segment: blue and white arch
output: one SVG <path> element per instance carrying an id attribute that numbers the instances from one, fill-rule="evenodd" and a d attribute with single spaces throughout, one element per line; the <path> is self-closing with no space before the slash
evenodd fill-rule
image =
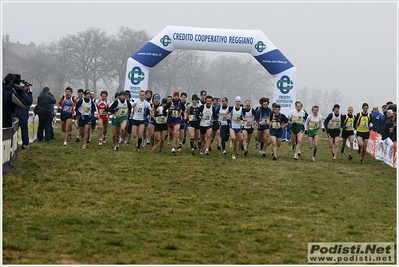
<path id="1" fill-rule="evenodd" d="M 127 65 L 125 85 L 125 90 L 130 90 L 132 94 L 132 98 L 138 98 L 138 92 L 141 90 L 147 90 L 149 74 L 149 70 L 155 66 L 176 49 L 213 51 L 236 52 L 243 52 L 250 53 L 274 78 L 274 84 L 273 101 L 281 105 L 283 112 L 293 109 L 296 96 L 296 68 L 260 30 L 240 30 L 209 28 L 183 27 L 169 25 L 127 60 Z"/>

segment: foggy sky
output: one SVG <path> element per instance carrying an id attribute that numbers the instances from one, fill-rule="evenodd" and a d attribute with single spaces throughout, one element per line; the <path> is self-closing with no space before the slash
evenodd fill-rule
<path id="1" fill-rule="evenodd" d="M 9 34 L 11 41 L 26 44 L 33 42 L 38 44 L 56 41 L 69 34 L 74 34 L 92 27 L 104 30 L 109 34 L 115 34 L 120 26 L 125 26 L 138 30 L 145 30 L 153 37 L 168 25 L 213 28 L 261 30 L 291 62 L 297 69 L 297 90 L 305 86 L 322 90 L 339 89 L 345 96 L 341 103 L 341 112 L 346 113 L 347 106 L 353 106 L 356 112 L 360 111 L 363 102 L 368 102 L 370 107 L 376 104 L 380 107 L 389 100 L 397 103 L 398 77 L 398 3 L 392 2 L 379 3 L 357 2 L 282 2 L 231 2 L 227 3 L 215 2 L 89 2 L 84 3 L 70 2 L 2 2 L 2 35 Z M 206 52 L 207 56 L 213 58 L 222 54 L 230 56 L 252 56 L 240 54 L 217 52 Z M 206 90 L 213 95 L 218 95 L 210 90 Z"/>

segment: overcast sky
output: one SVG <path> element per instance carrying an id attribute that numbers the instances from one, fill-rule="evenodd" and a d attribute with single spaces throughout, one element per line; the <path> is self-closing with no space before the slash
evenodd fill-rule
<path id="1" fill-rule="evenodd" d="M 2 35 L 9 35 L 11 41 L 26 44 L 32 42 L 39 44 L 58 40 L 64 36 L 86 30 L 91 27 L 99 28 L 110 34 L 115 34 L 120 26 L 125 26 L 138 30 L 146 30 L 152 37 L 163 30 L 167 25 L 252 30 L 261 30 L 271 41 L 297 68 L 297 89 L 305 86 L 322 90 L 339 89 L 345 96 L 341 103 L 341 111 L 346 112 L 346 108 L 350 105 L 354 106 L 356 112 L 360 111 L 362 102 L 368 102 L 370 106 L 385 104 L 388 100 L 397 101 L 398 81 L 398 2 L 392 2 L 269 2 L 146 2 L 39 2 L 2 2 Z M 222 52 L 206 52 L 208 56 L 213 58 Z M 232 52 L 226 55 L 236 56 Z"/>

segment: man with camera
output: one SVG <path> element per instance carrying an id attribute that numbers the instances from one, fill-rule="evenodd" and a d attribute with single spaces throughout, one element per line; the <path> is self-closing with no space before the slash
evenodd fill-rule
<path id="1" fill-rule="evenodd" d="M 29 88 L 33 85 L 23 80 L 21 80 L 19 85 L 21 90 L 23 91 L 24 101 L 25 105 L 26 103 L 26 108 L 21 108 L 17 107 L 13 116 L 19 119 L 19 126 L 21 130 L 22 145 L 21 148 L 26 150 L 29 146 L 29 138 L 28 125 L 29 113 L 30 105 L 32 104 L 33 100 L 31 88 Z"/>
<path id="2" fill-rule="evenodd" d="M 17 107 L 22 108 L 26 108 L 26 103 L 25 105 L 24 100 L 23 87 L 21 90 L 20 81 L 20 75 L 15 75 L 9 72 L 3 80 L 3 101 L 2 99 L 3 105 L 3 128 L 13 127 L 12 126 L 14 120 L 13 115 Z"/>
<path id="3" fill-rule="evenodd" d="M 52 120 L 51 105 L 56 103 L 56 100 L 51 92 L 50 92 L 48 87 L 44 87 L 41 93 L 39 94 L 37 104 L 34 111 L 39 117 L 39 123 L 37 135 L 38 141 L 43 141 L 43 130 L 45 133 L 45 139 L 46 143 L 51 141 L 51 136 L 50 132 L 52 123 Z"/>

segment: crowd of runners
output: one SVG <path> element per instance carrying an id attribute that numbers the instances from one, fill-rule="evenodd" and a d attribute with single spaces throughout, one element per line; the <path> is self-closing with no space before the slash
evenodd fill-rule
<path id="1" fill-rule="evenodd" d="M 226 97 L 221 98 L 213 97 L 203 90 L 199 95 L 193 94 L 189 102 L 186 93 L 173 92 L 173 96 L 163 98 L 158 94 L 153 94 L 151 90 L 139 91 L 139 100 L 133 101 L 129 90 L 116 93 L 113 101 L 109 100 L 108 91 L 102 91 L 99 99 L 95 99 L 94 91 L 79 89 L 75 98 L 71 87 L 67 87 L 64 94 L 58 101 L 62 130 L 65 135 L 63 145 L 67 146 L 75 128 L 76 142 L 83 141 L 83 149 L 87 148 L 90 143 L 94 142 L 101 146 L 107 142 L 113 142 L 113 148 L 116 152 L 121 145 L 130 146 L 132 139 L 136 140 L 134 149 L 138 152 L 147 145 L 155 152 L 162 153 L 167 142 L 171 153 L 178 153 L 188 139 L 192 155 L 201 154 L 209 155 L 213 145 L 226 156 L 227 150 L 231 151 L 231 158 L 235 160 L 237 155 L 248 156 L 250 144 L 254 138 L 256 142 L 255 148 L 263 158 L 270 152 L 274 161 L 278 159 L 278 149 L 282 143 L 283 129 L 287 127 L 291 135 L 290 143 L 294 161 L 300 158 L 303 138 L 307 136 L 309 149 L 313 149 L 312 161 L 316 161 L 320 132 L 326 132 L 334 163 L 339 151 L 344 154 L 347 138 L 350 144 L 348 158 L 352 160 L 353 144 L 356 137 L 359 147 L 357 151 L 361 156 L 360 162 L 363 163 L 370 132 L 373 125 L 368 104 L 364 102 L 361 113 L 353 114 L 353 108 L 349 107 L 346 114 L 341 113 L 339 104 L 335 104 L 330 114 L 325 119 L 320 115 L 318 106 L 313 106 L 309 115 L 303 108 L 303 104 L 299 101 L 295 102 L 295 108 L 287 115 L 281 113 L 281 108 L 277 103 L 270 104 L 269 98 L 263 97 L 259 99 L 259 105 L 254 106 L 250 100 L 243 101 L 239 95 L 231 105 Z M 396 136 L 396 105 L 390 105 L 381 121 L 381 129 Z M 108 123 L 112 124 L 112 141 L 107 140 Z M 98 135 L 94 134 L 97 125 Z M 341 147 L 338 143 L 342 140 Z M 267 152 L 269 145 L 271 149 Z"/>

